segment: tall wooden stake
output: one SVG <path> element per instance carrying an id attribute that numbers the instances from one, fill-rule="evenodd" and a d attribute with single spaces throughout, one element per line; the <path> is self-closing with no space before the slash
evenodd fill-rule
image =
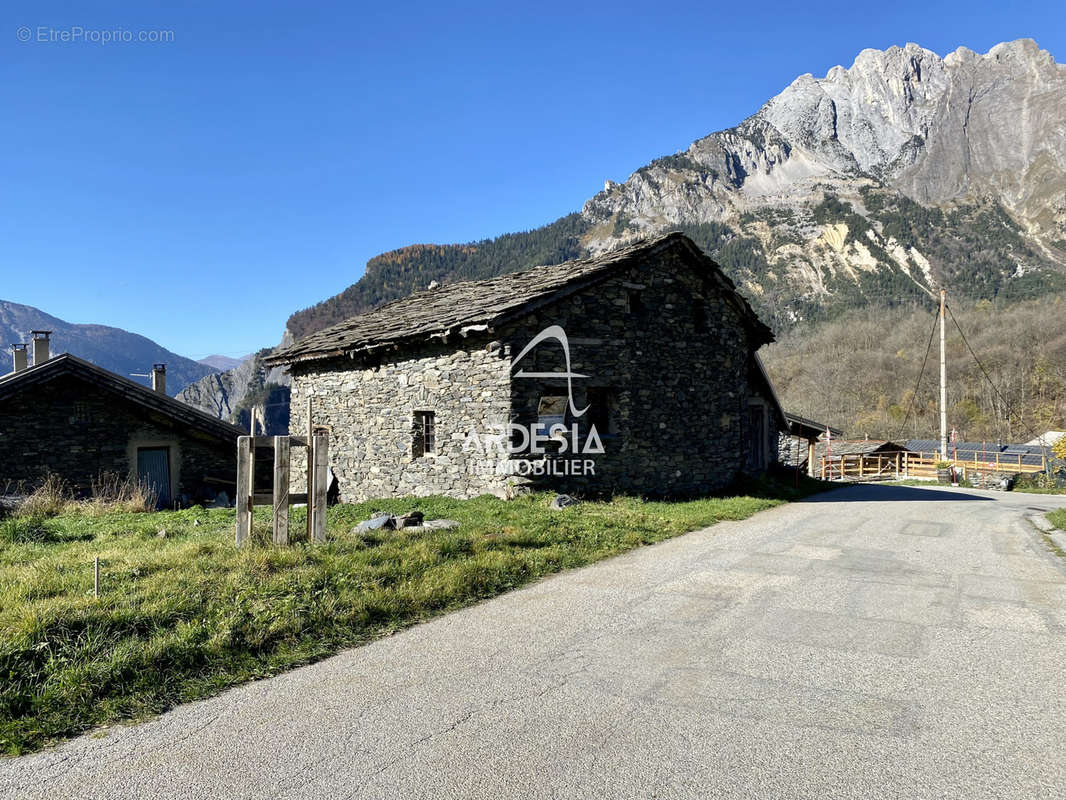
<path id="1" fill-rule="evenodd" d="M 307 455 L 306 478 L 306 532 L 309 543 L 313 538 L 312 498 L 314 489 L 314 457 L 313 453 L 314 433 L 312 417 L 313 407 L 312 397 L 308 396 L 307 401 L 307 444 L 306 451 Z"/>
<path id="2" fill-rule="evenodd" d="M 325 431 L 315 435 L 312 450 L 314 465 L 314 474 L 313 489 L 309 487 L 308 498 L 309 508 L 313 511 L 314 521 L 311 540 L 315 542 L 326 542 L 326 510 L 328 470 L 328 435 Z"/>
<path id="3" fill-rule="evenodd" d="M 289 488 L 290 472 L 289 468 L 290 454 L 290 440 L 288 436 L 277 436 L 274 440 L 274 469 L 273 502 L 273 544 L 284 545 L 289 545 Z"/>
<path id="4" fill-rule="evenodd" d="M 253 436 L 239 436 L 238 441 L 237 453 L 238 467 L 238 484 L 236 490 L 236 519 L 235 542 L 236 546 L 240 547 L 250 538 L 252 530 L 253 501 L 252 496 L 254 481 L 252 474 L 254 470 L 254 455 Z"/>
<path id="5" fill-rule="evenodd" d="M 946 321 L 945 317 L 946 299 L 946 290 L 941 289 L 940 296 L 940 426 L 941 460 L 946 461 L 948 452 L 947 439 L 946 392 L 946 364 L 945 333 Z"/>

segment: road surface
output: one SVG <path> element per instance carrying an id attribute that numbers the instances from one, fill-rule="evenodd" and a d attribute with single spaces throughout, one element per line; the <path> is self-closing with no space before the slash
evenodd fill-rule
<path id="1" fill-rule="evenodd" d="M 1027 513 L 1066 505 L 1066 497 L 869 486 L 838 490 L 740 522 L 723 524 L 550 579 L 308 667 L 182 707 L 144 724 L 116 727 L 32 756 L 0 761 L 0 798 L 518 798 L 851 797 L 1066 798 L 1066 563 L 1026 519 Z"/>

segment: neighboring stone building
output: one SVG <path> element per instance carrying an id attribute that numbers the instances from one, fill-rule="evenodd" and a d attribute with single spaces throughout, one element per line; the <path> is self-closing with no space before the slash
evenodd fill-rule
<path id="1" fill-rule="evenodd" d="M 674 233 L 593 258 L 419 292 L 314 334 L 268 358 L 268 363 L 289 365 L 292 378 L 291 432 L 306 432 L 308 399 L 312 400 L 314 425 L 330 429 L 330 461 L 344 502 L 380 496 L 442 494 L 459 497 L 509 493 L 522 483 L 575 491 L 686 495 L 722 488 L 743 471 L 761 471 L 776 460 L 778 431 L 787 425 L 755 353 L 773 337 L 721 270 L 687 237 Z"/>
<path id="2" fill-rule="evenodd" d="M 816 476 L 816 450 L 818 442 L 825 441 L 824 437 L 828 432 L 834 439 L 843 439 L 843 431 L 831 427 L 823 423 L 811 420 L 792 413 L 785 413 L 788 428 L 779 432 L 779 462 L 783 465 L 804 471 L 811 477 Z"/>
<path id="3" fill-rule="evenodd" d="M 159 364 L 154 371 L 155 391 L 68 354 L 47 358 L 47 346 L 35 354 L 35 364 L 27 368 L 25 354 L 16 350 L 16 371 L 0 378 L 0 494 L 29 491 L 50 473 L 61 477 L 79 494 L 88 494 L 94 481 L 105 473 L 137 477 L 152 485 L 162 506 L 208 501 L 224 490 L 231 498 L 235 487 L 236 438 L 244 432 L 165 395 L 165 369 Z"/>

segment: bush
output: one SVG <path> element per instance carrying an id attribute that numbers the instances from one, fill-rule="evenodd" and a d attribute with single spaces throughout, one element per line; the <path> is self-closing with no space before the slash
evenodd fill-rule
<path id="1" fill-rule="evenodd" d="M 15 515 L 24 518 L 40 519 L 57 516 L 67 512 L 81 512 L 95 515 L 112 512 L 138 513 L 155 510 L 157 497 L 155 493 L 147 483 L 129 476 L 124 478 L 113 472 L 101 472 L 91 483 L 91 496 L 87 499 L 79 500 L 67 481 L 54 474 L 48 474 L 43 483 L 16 506 Z"/>
<path id="2" fill-rule="evenodd" d="M 128 476 L 122 479 L 117 473 L 103 472 L 92 483 L 92 498 L 85 503 L 86 509 L 92 513 L 103 513 L 115 511 L 130 513 L 146 512 L 156 510 L 157 494 L 147 482 Z"/>
<path id="3" fill-rule="evenodd" d="M 59 476 L 49 473 L 42 484 L 35 489 L 30 495 L 20 502 L 16 509 L 16 514 L 23 517 L 38 518 L 55 516 L 62 513 L 70 508 L 74 502 L 73 493 L 68 483 Z"/>

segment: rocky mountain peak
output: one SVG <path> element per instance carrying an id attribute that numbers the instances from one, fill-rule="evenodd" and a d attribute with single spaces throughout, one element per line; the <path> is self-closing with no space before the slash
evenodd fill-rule
<path id="1" fill-rule="evenodd" d="M 687 149 L 650 161 L 621 182 L 611 180 L 576 213 L 537 230 L 464 245 L 405 248 L 372 260 L 361 283 L 290 320 L 299 336 L 323 324 L 448 276 L 479 277 L 601 252 L 668 229 L 684 230 L 717 259 L 765 317 L 779 327 L 826 313 L 827 307 L 926 298 L 941 284 L 977 299 L 1036 295 L 1066 284 L 1066 70 L 1029 38 L 998 44 L 982 55 L 963 46 L 944 57 L 915 43 L 858 52 L 850 67 L 834 66 L 822 78 L 801 74 L 745 121 L 692 142 Z"/>

